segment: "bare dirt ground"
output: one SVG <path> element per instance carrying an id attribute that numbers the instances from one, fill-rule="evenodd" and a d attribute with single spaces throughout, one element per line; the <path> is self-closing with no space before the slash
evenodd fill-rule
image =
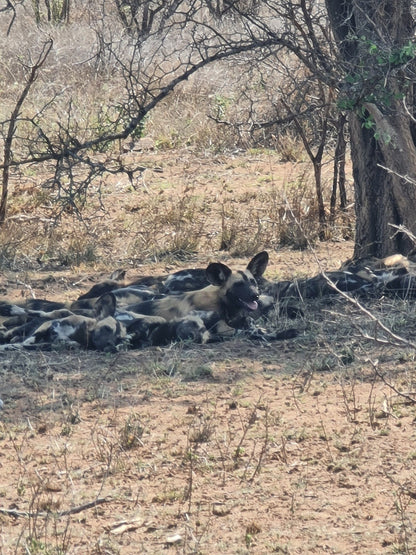
<path id="1" fill-rule="evenodd" d="M 167 348 L 151 348 L 112 355 L 91 352 L 27 353 L 0 353 L 1 397 L 4 403 L 0 416 L 0 553 L 85 554 L 189 553 L 211 554 L 330 553 L 345 554 L 414 553 L 416 549 L 416 448 L 415 444 L 416 400 L 415 365 L 416 311 L 412 302 L 383 299 L 361 301 L 370 314 L 347 300 L 335 297 L 303 303 L 303 315 L 293 321 L 279 321 L 281 328 L 296 326 L 300 331 L 298 339 L 262 345 L 239 338 L 220 344 L 198 346 L 177 344 Z M 105 273 L 102 265 L 53 269 L 42 261 L 30 271 L 4 270 L 1 283 L 3 297 L 16 300 L 29 296 L 74 299 Z M 352 254 L 352 242 L 342 240 L 316 244 L 314 250 L 271 249 L 267 277 L 287 278 L 336 268 Z M 234 190 L 252 186 L 267 169 L 249 161 L 229 168 L 219 165 L 221 177 L 204 163 L 181 165 L 177 159 L 167 179 L 201 180 L 212 185 L 211 205 L 219 204 L 218 182 L 234 179 Z M 206 249 L 185 262 L 158 260 L 129 269 L 129 279 L 141 274 L 157 274 L 182 267 L 203 265 L 215 255 L 236 267 L 249 257 Z M 124 258 L 114 250 L 114 267 Z M 154 178 L 148 178 L 146 187 L 151 191 Z"/>

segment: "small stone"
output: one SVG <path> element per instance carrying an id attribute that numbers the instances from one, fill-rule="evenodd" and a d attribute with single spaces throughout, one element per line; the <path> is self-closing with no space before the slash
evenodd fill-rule
<path id="1" fill-rule="evenodd" d="M 174 544 L 178 543 L 182 541 L 182 536 L 179 534 L 173 534 L 175 535 L 169 536 L 166 539 L 166 543 L 169 544 Z"/>

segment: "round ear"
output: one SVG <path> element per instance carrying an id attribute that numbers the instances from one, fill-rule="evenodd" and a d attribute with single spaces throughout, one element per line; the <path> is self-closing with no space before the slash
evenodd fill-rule
<path id="1" fill-rule="evenodd" d="M 264 273 L 267 267 L 269 260 L 269 256 L 267 251 L 262 251 L 254 256 L 248 264 L 246 269 L 249 270 L 255 278 L 261 277 Z"/>
<path id="2" fill-rule="evenodd" d="M 114 271 L 113 271 L 110 276 L 110 280 L 112 280 L 119 281 L 124 280 L 127 270 L 123 269 L 118 269 Z"/>
<path id="3" fill-rule="evenodd" d="M 226 282 L 230 275 L 231 275 L 232 271 L 229 267 L 224 264 L 220 263 L 210 263 L 206 269 L 206 275 L 208 280 L 212 285 L 221 286 Z"/>
<path id="4" fill-rule="evenodd" d="M 106 293 L 99 298 L 96 303 L 94 307 L 94 312 L 95 316 L 99 321 L 109 316 L 114 316 L 116 308 L 116 299 L 113 293 L 109 292 L 111 293 Z"/>

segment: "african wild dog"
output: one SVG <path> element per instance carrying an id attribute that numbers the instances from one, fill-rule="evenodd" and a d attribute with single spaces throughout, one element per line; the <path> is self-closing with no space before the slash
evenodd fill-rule
<path id="1" fill-rule="evenodd" d="M 166 345 L 175 341 L 190 341 L 201 344 L 207 343 L 211 338 L 210 334 L 205 325 L 203 320 L 199 316 L 193 315 L 187 315 L 186 317 L 166 322 L 155 327 L 149 335 L 149 341 L 151 345 Z"/>
<path id="2" fill-rule="evenodd" d="M 185 316 L 194 310 L 213 311 L 217 313 L 229 324 L 243 320 L 249 312 L 258 310 L 259 291 L 255 277 L 258 273 L 258 268 L 264 264 L 264 258 L 268 253 L 260 253 L 251 260 L 245 270 L 232 271 L 229 267 L 222 263 L 210 263 L 206 269 L 206 275 L 210 284 L 204 288 L 175 295 L 169 295 L 160 299 L 152 300 L 128 306 L 128 309 L 136 313 L 161 316 L 167 320 L 171 320 Z"/>
<path id="3" fill-rule="evenodd" d="M 208 278 L 206 269 L 197 268 L 195 269 L 188 269 L 180 270 L 168 276 L 163 283 L 163 292 L 170 294 L 177 294 L 189 291 L 193 291 L 202 289 L 206 287 L 211 283 Z M 268 253 L 265 250 L 255 256 L 249 264 L 252 264 L 253 270 L 255 266 L 255 278 L 260 290 L 262 289 L 263 282 L 267 281 L 262 277 L 269 261 Z"/>
<path id="4" fill-rule="evenodd" d="M 189 315 L 185 317 L 168 321 L 163 318 L 158 316 L 142 315 L 136 315 L 132 320 L 124 320 L 127 331 L 129 342 L 129 346 L 133 348 L 140 348 L 148 346 L 160 346 L 179 341 L 191 341 L 195 343 L 207 343 L 211 337 L 203 321 L 199 316 L 193 315 Z"/>
<path id="5" fill-rule="evenodd" d="M 69 346 L 77 345 L 104 351 L 116 351 L 121 343 L 134 348 L 150 345 L 164 345 L 177 340 L 191 340 L 198 343 L 216 341 L 234 335 L 236 329 L 245 329 L 247 337 L 270 340 L 294 337 L 296 330 L 265 335 L 260 329 L 253 329 L 252 320 L 274 305 L 273 298 L 260 295 L 257 280 L 261 280 L 268 262 L 268 252 L 262 252 L 253 257 L 244 270 L 233 271 L 226 265 L 218 262 L 209 264 L 205 271 L 205 279 L 210 283 L 206 287 L 173 295 L 158 295 L 156 290 L 139 286 L 119 287 L 97 299 L 88 297 L 103 289 L 92 288 L 89 295 L 70 304 L 33 299 L 26 302 L 24 307 L 18 307 L 4 303 L 0 307 L 0 314 L 6 315 L 17 314 L 6 322 L 1 340 L 10 342 L 0 348 L 50 349 L 60 345 Z"/>
<path id="6" fill-rule="evenodd" d="M 68 309 L 60 309 L 48 312 L 28 310 L 23 314 L 19 314 L 18 316 L 13 316 L 4 321 L 0 333 L 0 343 L 10 342 L 11 343 L 22 342 L 34 332 L 42 323 L 53 320 L 63 318 L 73 315 Z"/>
<path id="7" fill-rule="evenodd" d="M 25 315 L 26 313 L 26 309 L 18 305 L 10 303 L 6 301 L 0 301 L 0 316 L 16 316 Z"/>
<path id="8" fill-rule="evenodd" d="M 123 307 L 131 304 L 153 299 L 157 296 L 155 292 L 147 288 L 130 286 L 128 287 L 118 288 L 111 291 L 115 298 L 118 307 Z M 81 296 L 77 300 L 70 304 L 70 309 L 76 313 L 93 309 L 97 301 L 97 297 L 87 297 Z"/>
<path id="9" fill-rule="evenodd" d="M 269 260 L 267 251 L 264 251 L 256 255 L 256 273 L 255 278 L 260 292 L 259 305 L 258 310 L 249 314 L 255 318 L 260 315 L 264 316 L 272 309 L 277 308 L 281 314 L 294 319 L 303 313 L 298 306 L 278 303 L 276 308 L 276 301 L 284 299 L 287 289 L 292 282 L 288 281 L 282 282 L 270 281 L 263 276 Z M 170 275 L 165 279 L 163 286 L 165 291 L 171 294 L 177 294 L 188 291 L 205 288 L 209 283 L 206 274 L 206 270 L 198 268 L 192 269 L 181 270 Z"/>
<path id="10" fill-rule="evenodd" d="M 116 300 L 112 293 L 107 293 L 98 299 L 94 308 L 94 316 L 85 316 L 73 314 L 60 318 L 43 320 L 37 328 L 25 339 L 19 343 L 11 345 L 2 345 L 1 350 L 22 348 L 27 349 L 50 349 L 57 346 L 80 346 L 106 352 L 116 352 L 118 348 L 126 339 L 126 331 L 125 326 L 114 318 L 116 307 Z M 35 321 L 40 317 L 36 316 Z"/>
<path id="11" fill-rule="evenodd" d="M 245 270 L 232 271 L 229 267 L 222 263 L 211 263 L 206 269 L 206 277 L 210 284 L 202 289 L 186 292 L 128 306 L 127 309 L 140 314 L 163 317 L 168 321 L 179 319 L 193 313 L 204 321 L 203 313 L 210 315 L 204 318 L 211 322 L 205 325 L 214 337 L 232 335 L 235 329 L 248 329 L 251 325 L 251 315 L 258 315 L 259 305 L 264 311 L 273 304 L 273 299 L 266 297 L 260 298 L 259 291 L 256 279 L 262 277 L 268 262 L 268 252 L 260 252 L 248 264 Z M 288 330 L 288 337 L 294 337 L 295 330 Z"/>
<path id="12" fill-rule="evenodd" d="M 188 269 L 180 270 L 168 276 L 163 283 L 163 292 L 170 294 L 176 294 L 188 291 L 202 289 L 210 284 L 207 277 L 205 268 L 198 268 L 196 269 Z"/>
<path id="13" fill-rule="evenodd" d="M 88 292 L 82 295 L 77 299 L 81 300 L 83 299 L 98 298 L 105 294 L 123 286 L 123 281 L 125 277 L 126 270 L 122 269 L 118 269 L 111 274 L 109 278 L 94 285 L 92 287 Z"/>
<path id="14" fill-rule="evenodd" d="M 170 292 L 163 285 L 166 276 L 143 276 L 128 284 L 124 283 L 125 270 L 118 270 L 112 273 L 109 279 L 106 279 L 94 285 L 85 293 L 78 297 L 78 301 L 90 299 L 95 299 L 107 292 L 114 292 L 126 289 L 138 291 L 142 290 L 154 295 L 160 292 Z"/>

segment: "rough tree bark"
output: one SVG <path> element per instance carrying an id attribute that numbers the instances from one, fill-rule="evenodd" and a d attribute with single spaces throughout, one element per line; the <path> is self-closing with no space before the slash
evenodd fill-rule
<path id="1" fill-rule="evenodd" d="M 416 235 L 416 170 L 415 121 L 412 116 L 413 106 L 406 108 L 406 99 L 412 103 L 408 85 L 415 77 L 413 38 L 414 23 L 411 10 L 412 0 L 326 0 L 329 15 L 346 77 L 343 94 L 350 104 L 351 109 L 349 121 L 355 192 L 356 226 L 355 257 L 384 256 L 398 252 L 406 255 L 416 247 L 407 234 L 398 232 L 390 225 L 403 226 Z"/>
<path id="2" fill-rule="evenodd" d="M 342 112 L 335 123 L 337 134 L 337 141 L 335 147 L 333 169 L 332 191 L 330 201 L 330 215 L 329 219 L 331 223 L 335 223 L 336 209 L 337 191 L 339 187 L 340 201 L 339 205 L 341 210 L 346 210 L 347 205 L 346 180 L 345 170 L 346 160 L 346 141 L 345 136 L 346 116 Z"/>

